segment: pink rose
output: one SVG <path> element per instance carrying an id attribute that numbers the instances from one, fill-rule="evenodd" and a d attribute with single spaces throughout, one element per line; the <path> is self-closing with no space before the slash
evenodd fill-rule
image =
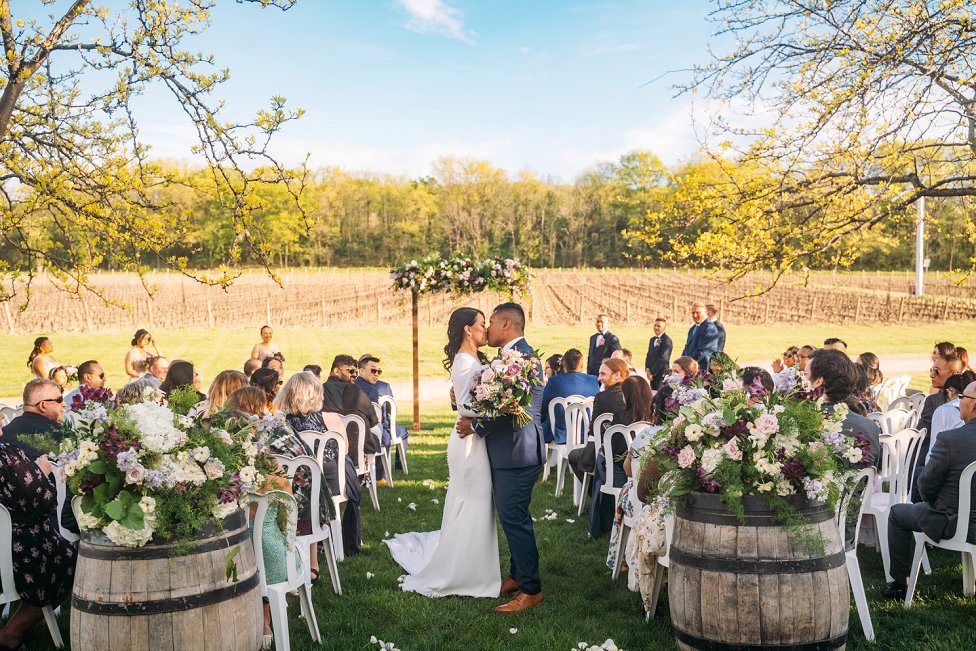
<path id="1" fill-rule="evenodd" d="M 475 390 L 475 395 L 476 399 L 480 401 L 489 399 L 490 393 L 490 389 L 488 385 L 481 384 L 477 386 Z"/>
<path id="2" fill-rule="evenodd" d="M 679 466 L 683 468 L 690 468 L 692 464 L 696 461 L 696 456 L 694 451 L 690 445 L 687 445 L 679 451 L 677 459 Z"/>
<path id="3" fill-rule="evenodd" d="M 756 419 L 755 424 L 756 428 L 764 435 L 768 437 L 778 432 L 779 430 L 779 424 L 777 419 L 773 414 L 763 413 Z"/>
<path id="4" fill-rule="evenodd" d="M 495 372 L 490 369 L 492 368 L 486 368 L 481 375 L 481 379 L 482 383 L 488 383 L 493 382 L 496 376 Z"/>
<path id="5" fill-rule="evenodd" d="M 145 477 L 145 469 L 141 465 L 137 465 L 129 470 L 126 474 L 125 478 L 126 484 L 141 484 Z"/>
<path id="6" fill-rule="evenodd" d="M 728 458 L 737 461 L 742 461 L 742 451 L 738 447 L 737 438 L 733 438 L 723 446 L 723 450 Z"/>

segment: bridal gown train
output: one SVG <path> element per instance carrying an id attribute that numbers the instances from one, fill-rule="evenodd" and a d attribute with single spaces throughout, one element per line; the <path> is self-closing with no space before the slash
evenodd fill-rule
<path id="1" fill-rule="evenodd" d="M 451 431 L 448 448 L 449 484 L 439 531 L 402 533 L 386 541 L 393 557 L 408 573 L 402 585 L 403 590 L 416 592 L 431 597 L 454 595 L 481 597 L 498 597 L 501 584 L 497 535 L 492 497 L 491 473 L 485 443 L 481 436 L 473 435 L 461 439 L 455 429 Z M 477 358 L 460 352 L 452 363 L 451 376 L 460 416 L 476 416 L 460 406 L 469 393 L 473 377 L 483 369 Z"/>

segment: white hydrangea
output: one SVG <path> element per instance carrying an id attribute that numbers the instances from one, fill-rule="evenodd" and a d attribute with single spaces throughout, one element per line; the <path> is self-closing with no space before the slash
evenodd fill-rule
<path id="1" fill-rule="evenodd" d="M 711 474 L 716 468 L 722 459 L 723 455 L 721 448 L 709 448 L 704 451 L 701 458 L 701 465 L 705 472 Z"/>
<path id="2" fill-rule="evenodd" d="M 144 402 L 126 406 L 125 410 L 133 420 L 144 450 L 152 452 L 168 452 L 185 440 L 185 434 L 174 426 L 174 414 L 166 406 L 151 402 Z"/>
<path id="3" fill-rule="evenodd" d="M 228 503 L 217 503 L 212 510 L 212 514 L 216 519 L 221 520 L 229 516 L 239 509 L 239 507 L 236 501 L 232 501 Z"/>
<path id="4" fill-rule="evenodd" d="M 114 543 L 117 545 L 129 547 L 140 547 L 147 543 L 152 537 L 153 531 L 147 522 L 142 530 L 133 530 L 121 525 L 118 521 L 113 521 L 102 529 L 103 533 Z"/>
<path id="5" fill-rule="evenodd" d="M 147 496 L 143 496 L 140 501 L 139 504 L 142 510 L 145 515 L 150 515 L 155 512 L 156 506 L 156 501 L 153 497 Z"/>
<path id="6" fill-rule="evenodd" d="M 86 531 L 96 530 L 101 524 L 101 519 L 79 510 L 76 520 L 80 529 Z"/>

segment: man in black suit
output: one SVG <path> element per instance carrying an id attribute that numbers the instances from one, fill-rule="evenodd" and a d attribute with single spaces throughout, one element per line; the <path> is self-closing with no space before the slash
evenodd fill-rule
<path id="1" fill-rule="evenodd" d="M 363 451 L 365 455 L 378 454 L 381 450 L 381 445 L 378 437 L 370 430 L 378 424 L 376 413 L 368 396 L 354 384 L 358 371 L 356 360 L 348 355 L 336 355 L 329 376 L 323 385 L 324 395 L 322 411 L 337 413 L 341 415 L 359 415 L 367 427 Z M 356 431 L 351 424 L 347 429 L 349 448 L 348 453 L 358 467 L 358 437 L 353 435 Z"/>
<path id="2" fill-rule="evenodd" d="M 645 362 L 645 372 L 653 390 L 657 392 L 663 379 L 668 373 L 670 365 L 670 358 L 673 351 L 673 343 L 670 336 L 666 334 L 667 320 L 659 316 L 655 321 L 653 326 L 654 336 L 650 340 Z"/>
<path id="3" fill-rule="evenodd" d="M 587 365 L 587 373 L 594 376 L 598 375 L 600 366 L 605 359 L 609 358 L 614 351 L 622 347 L 617 336 L 609 332 L 609 317 L 603 313 L 597 316 L 595 324 L 598 332 L 590 337 Z"/>
<path id="4" fill-rule="evenodd" d="M 714 325 L 718 334 L 717 352 L 724 352 L 726 340 L 726 330 L 724 325 L 719 319 L 719 310 L 715 305 L 709 304 L 705 306 L 708 320 L 712 322 Z"/>
<path id="5" fill-rule="evenodd" d="M 947 402 L 948 398 L 944 388 L 945 381 L 951 376 L 959 374 L 964 370 L 962 360 L 952 355 L 947 357 L 941 356 L 936 358 L 930 371 L 931 388 L 937 391 L 926 397 L 916 427 L 920 432 L 924 427 L 926 434 L 920 448 L 918 466 L 925 466 L 932 426 L 932 420 L 935 410 Z"/>
<path id="6" fill-rule="evenodd" d="M 919 489 L 923 502 L 911 504 L 897 504 L 891 507 L 889 514 L 888 541 L 890 556 L 890 571 L 893 581 L 882 588 L 882 595 L 887 598 L 903 599 L 907 590 L 907 581 L 911 568 L 913 532 L 923 532 L 930 538 L 937 541 L 954 536 L 960 516 L 969 522 L 967 541 L 976 544 L 976 481 L 971 485 L 972 499 L 970 513 L 958 514 L 960 475 L 968 465 L 976 460 L 976 382 L 968 384 L 960 398 L 960 417 L 967 423 L 961 427 L 940 433 L 932 449 L 931 456 L 918 480 Z"/>

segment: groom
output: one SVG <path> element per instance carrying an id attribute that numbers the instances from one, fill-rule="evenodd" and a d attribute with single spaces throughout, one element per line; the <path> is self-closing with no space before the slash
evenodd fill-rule
<path id="1" fill-rule="evenodd" d="M 531 404 L 525 409 L 533 420 L 524 427 L 515 430 L 514 417 L 509 415 L 491 419 L 480 419 L 472 425 L 471 419 L 463 418 L 458 421 L 458 434 L 463 438 L 473 433 L 485 438 L 491 470 L 494 499 L 498 516 L 509 544 L 510 554 L 510 575 L 504 578 L 501 585 L 500 596 L 515 595 L 511 601 L 495 608 L 498 613 L 519 612 L 541 604 L 543 599 L 539 574 L 539 557 L 529 507 L 534 485 L 541 473 L 546 455 L 540 415 L 543 386 L 533 386 Z M 499 347 L 501 353 L 512 348 L 531 355 L 533 351 L 524 338 L 525 316 L 523 309 L 518 303 L 511 302 L 498 305 L 490 316 L 487 334 L 489 345 Z M 541 378 L 541 365 L 536 370 Z"/>

